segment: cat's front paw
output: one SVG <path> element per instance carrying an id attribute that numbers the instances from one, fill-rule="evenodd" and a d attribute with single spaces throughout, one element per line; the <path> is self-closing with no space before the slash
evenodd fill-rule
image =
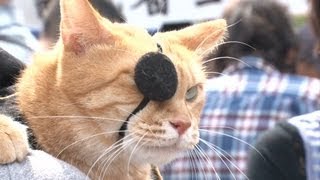
<path id="1" fill-rule="evenodd" d="M 26 126 L 23 125 L 17 122 L 13 121 L 13 119 L 7 116 L 0 114 L 0 164 L 4 164 L 11 163 L 17 160 L 17 161 L 21 161 L 26 157 L 29 152 L 29 148 L 27 135 L 27 131 Z"/>

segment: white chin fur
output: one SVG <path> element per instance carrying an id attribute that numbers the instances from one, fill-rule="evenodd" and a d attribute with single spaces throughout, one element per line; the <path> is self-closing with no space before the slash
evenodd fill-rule
<path id="1" fill-rule="evenodd" d="M 138 163 L 145 163 L 152 164 L 157 166 L 161 166 L 170 162 L 176 158 L 182 152 L 172 148 L 154 148 L 150 149 L 140 149 L 134 154 L 136 155 L 135 160 Z"/>
<path id="2" fill-rule="evenodd" d="M 196 142 L 187 142 L 183 140 L 180 140 L 177 144 L 170 146 L 154 147 L 148 146 L 150 147 L 143 147 L 137 148 L 134 150 L 134 154 L 132 156 L 132 160 L 139 164 L 141 163 L 145 163 L 152 164 L 157 166 L 161 166 L 166 164 L 177 158 L 177 157 L 183 153 L 186 153 L 187 150 L 189 150 L 193 149 Z M 127 150 L 128 154 L 131 154 L 132 150 L 133 150 L 134 146 L 130 147 L 128 147 Z"/>
<path id="3" fill-rule="evenodd" d="M 199 140 L 199 132 L 191 129 L 193 128 L 189 128 L 183 135 L 179 137 L 178 133 L 170 126 L 166 128 L 166 138 L 162 139 L 154 139 L 154 142 L 145 144 L 144 146 L 138 146 L 134 143 L 127 147 L 126 150 L 127 154 L 131 155 L 131 161 L 141 164 L 146 164 L 144 163 L 153 164 L 159 166 L 166 164 L 173 160 L 183 153 L 194 148 L 195 144 L 197 144 Z M 138 139 L 136 143 L 143 144 L 143 141 L 139 142 L 140 136 L 134 139 Z M 134 152 L 132 155 L 132 150 Z"/>

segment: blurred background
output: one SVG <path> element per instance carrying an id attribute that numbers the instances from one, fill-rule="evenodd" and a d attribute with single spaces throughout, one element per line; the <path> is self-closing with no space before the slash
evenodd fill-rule
<path id="1" fill-rule="evenodd" d="M 113 0 L 113 2 L 118 9 L 123 13 L 128 23 L 136 24 L 151 29 L 158 29 L 165 25 L 169 26 L 175 24 L 182 24 L 210 19 L 220 18 L 223 10 L 230 0 L 149 0 Z M 42 28 L 42 23 L 37 14 L 35 4 L 35 0 L 12 0 L 16 9 L 17 16 L 21 22 L 24 22 L 33 32 L 38 33 Z M 294 18 L 294 25 L 297 26 L 301 25 L 305 20 L 308 9 L 307 0 L 277 0 L 288 6 L 290 12 Z"/>
<path id="2" fill-rule="evenodd" d="M 150 34 L 160 31 L 176 30 L 198 22 L 215 19 L 223 17 L 223 12 L 235 3 L 243 0 L 90 0 L 94 8 L 98 10 L 102 16 L 109 18 L 112 22 L 125 22 L 146 28 Z M 31 62 L 30 58 L 35 50 L 46 50 L 52 48 L 59 36 L 59 25 L 60 19 L 59 0 L 0 0 L 0 47 L 27 63 Z M 309 26 L 306 30 L 302 29 L 309 24 L 309 0 L 274 0 L 284 5 L 288 12 L 290 17 L 291 24 L 296 34 L 300 36 L 297 47 L 301 45 L 303 56 L 310 56 L 314 42 L 313 34 L 309 32 Z M 320 77 L 320 65 L 317 59 L 308 57 L 308 63 L 299 63 L 303 66 L 297 66 L 297 71 L 304 72 L 299 74 L 315 77 Z M 216 71 L 215 62 L 207 63 L 209 70 Z M 316 70 L 311 72 L 309 67 L 316 67 Z M 295 57 L 296 53 L 291 55 Z"/>

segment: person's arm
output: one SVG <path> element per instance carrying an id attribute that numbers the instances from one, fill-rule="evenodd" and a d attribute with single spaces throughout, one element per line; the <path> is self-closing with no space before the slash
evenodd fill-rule
<path id="1" fill-rule="evenodd" d="M 260 153 L 254 150 L 250 153 L 247 174 L 250 180 L 306 180 L 305 161 L 305 156 L 304 152 L 303 143 L 298 131 L 294 126 L 286 122 L 282 122 L 278 124 L 273 128 L 267 131 L 260 137 L 255 145 L 256 148 Z"/>
<path id="2" fill-rule="evenodd" d="M 88 179 L 85 174 L 80 171 L 74 167 L 62 161 L 57 159 L 46 153 L 42 151 L 32 151 L 30 155 L 26 157 L 24 161 L 4 165 L 0 165 L 0 174 L 1 180 L 31 180 L 58 179 L 83 180 Z"/>

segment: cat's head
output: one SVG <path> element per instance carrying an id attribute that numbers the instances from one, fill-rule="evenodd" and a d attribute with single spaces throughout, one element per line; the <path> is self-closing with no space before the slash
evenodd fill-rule
<path id="1" fill-rule="evenodd" d="M 95 147 L 88 146 L 100 152 L 108 148 L 105 144 L 114 144 L 118 140 L 123 143 L 124 150 L 133 161 L 157 164 L 166 163 L 179 153 L 192 148 L 198 143 L 199 137 L 198 126 L 201 110 L 205 102 L 204 85 L 206 78 L 201 59 L 213 49 L 217 43 L 222 42 L 226 29 L 226 24 L 224 20 L 219 20 L 201 23 L 182 30 L 162 33 L 157 33 L 152 37 L 145 29 L 127 24 L 112 23 L 108 20 L 101 17 L 89 4 L 87 0 L 61 0 L 61 10 L 60 39 L 55 49 L 59 57 L 48 64 L 57 64 L 47 73 L 42 70 L 38 78 L 45 82 L 41 76 L 55 76 L 48 79 L 54 83 L 42 82 L 42 86 L 50 89 L 40 98 L 47 98 L 50 104 L 46 105 L 47 109 L 55 109 L 54 115 L 67 115 L 93 117 L 83 121 L 77 121 L 78 125 L 86 122 L 86 128 L 78 128 L 78 139 L 100 134 Z M 129 118 L 126 130 L 121 135 L 120 130 L 125 121 L 141 102 L 146 97 L 137 86 L 135 79 L 135 70 L 140 58 L 151 52 L 163 55 L 173 64 L 177 79 L 176 89 L 170 98 L 161 101 L 151 100 L 147 103 L 134 115 Z M 25 97 L 30 101 L 37 98 Z M 85 148 L 86 141 L 81 143 Z M 36 88 L 35 92 L 42 88 Z M 34 92 L 31 96 L 36 96 Z"/>

